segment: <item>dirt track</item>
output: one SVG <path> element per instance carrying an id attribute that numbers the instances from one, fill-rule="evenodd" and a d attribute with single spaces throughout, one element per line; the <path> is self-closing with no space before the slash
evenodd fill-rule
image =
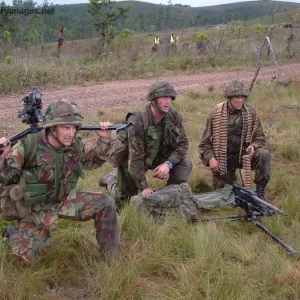
<path id="1" fill-rule="evenodd" d="M 203 73 L 146 79 L 140 79 L 132 80 L 103 82 L 99 84 L 82 86 L 76 85 L 63 87 L 55 89 L 42 89 L 44 107 L 60 98 L 64 98 L 76 102 L 82 111 L 91 110 L 97 108 L 109 108 L 117 106 L 122 106 L 128 103 L 132 103 L 140 101 L 144 99 L 149 85 L 157 79 L 164 79 L 170 81 L 175 87 L 178 93 L 184 93 L 190 90 L 205 90 L 211 85 L 217 87 L 222 85 L 231 79 L 238 78 L 249 82 L 253 79 L 255 72 L 255 68 L 243 69 L 245 70 L 233 71 L 203 72 Z M 7 119 L 16 117 L 17 110 L 20 106 L 20 100 L 24 94 L 15 93 L 15 94 L 0 95 L 0 135 L 12 133 L 13 128 L 12 123 Z M 300 63 L 298 64 L 290 64 L 282 65 L 281 67 L 286 77 L 291 77 L 300 76 Z M 267 80 L 271 80 L 274 76 L 278 75 L 278 70 L 274 67 L 262 67 L 259 74 L 258 79 Z"/>

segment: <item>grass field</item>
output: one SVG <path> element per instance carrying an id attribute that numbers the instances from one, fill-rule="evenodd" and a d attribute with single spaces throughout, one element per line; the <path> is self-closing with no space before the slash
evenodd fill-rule
<path id="1" fill-rule="evenodd" d="M 0 239 L 0 299 L 147 299 L 243 299 L 247 300 L 260 299 L 300 299 L 300 255 L 290 256 L 285 250 L 252 224 L 245 221 L 228 222 L 224 221 L 192 224 L 188 224 L 177 216 L 168 216 L 164 222 L 157 222 L 138 211 L 134 207 L 128 206 L 122 210 L 119 220 L 122 243 L 122 254 L 120 258 L 109 262 L 103 260 L 97 246 L 92 222 L 82 223 L 60 220 L 58 229 L 53 233 L 51 248 L 45 257 L 30 267 L 22 267 L 12 255 L 5 239 Z M 272 155 L 272 168 L 271 181 L 267 188 L 267 199 L 275 205 L 280 206 L 290 215 L 286 216 L 276 215 L 261 221 L 276 234 L 296 249 L 300 251 L 300 187 L 299 160 L 300 112 L 299 107 L 300 77 L 288 87 L 276 86 L 274 82 L 257 82 L 248 101 L 257 110 L 268 139 L 268 147 Z M 182 115 L 190 144 L 188 156 L 192 159 L 194 166 L 189 182 L 193 191 L 199 193 L 211 185 L 210 171 L 199 163 L 197 148 L 207 115 L 214 105 L 224 100 L 217 89 L 210 89 L 211 92 L 190 91 L 178 97 L 174 103 Z M 86 173 L 86 179 L 78 184 L 80 188 L 98 189 L 98 181 L 101 175 L 112 168 L 106 163 L 103 168 Z M 121 121 L 131 106 L 105 112 L 102 116 L 106 120 Z M 239 209 L 227 208 L 209 213 L 210 215 L 239 213 Z M 85 122 L 89 123 L 98 120 L 98 112 L 85 113 Z M 149 171 L 148 178 L 151 183 L 158 184 L 153 179 Z M 93 137 L 93 133 L 83 135 L 87 140 Z"/>

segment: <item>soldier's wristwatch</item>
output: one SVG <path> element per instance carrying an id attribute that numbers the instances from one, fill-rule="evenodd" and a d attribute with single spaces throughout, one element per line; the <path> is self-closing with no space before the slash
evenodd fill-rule
<path id="1" fill-rule="evenodd" d="M 172 166 L 171 162 L 167 161 L 163 162 L 166 163 L 168 165 L 169 169 L 172 169 L 173 165 Z"/>

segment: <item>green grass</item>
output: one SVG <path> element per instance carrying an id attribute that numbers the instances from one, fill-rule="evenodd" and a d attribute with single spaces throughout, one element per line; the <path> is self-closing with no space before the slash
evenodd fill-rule
<path id="1" fill-rule="evenodd" d="M 168 216 L 164 222 L 159 222 L 130 206 L 125 206 L 119 220 L 122 243 L 122 254 L 120 258 L 107 262 L 102 258 L 96 242 L 93 222 L 76 222 L 60 220 L 58 229 L 53 232 L 50 250 L 46 256 L 30 267 L 22 267 L 13 256 L 5 240 L 0 239 L 0 299 L 129 299 L 250 299 L 299 299 L 300 291 L 299 279 L 287 276 L 287 265 L 300 272 L 299 255 L 290 257 L 285 250 L 252 224 L 245 221 L 228 222 L 224 221 L 190 224 L 176 216 Z M 269 133 L 269 144 L 272 154 L 272 170 L 271 181 L 267 188 L 267 198 L 275 205 L 280 206 L 290 214 L 286 217 L 279 215 L 261 220 L 268 228 L 296 249 L 300 250 L 300 215 L 299 135 L 300 121 L 298 111 L 293 109 L 283 109 L 282 105 L 299 105 L 300 85 L 293 84 L 286 88 L 260 82 L 254 88 L 249 102 L 257 111 L 264 127 Z M 211 92 L 190 91 L 178 97 L 174 104 L 182 115 L 187 133 L 191 142 L 188 156 L 192 159 L 194 166 L 190 179 L 190 184 L 194 192 L 208 191 L 211 186 L 211 179 L 209 170 L 201 165 L 198 156 L 197 149 L 208 111 L 217 103 L 223 100 L 218 90 L 212 88 Z M 100 118 L 117 122 L 122 121 L 127 111 L 134 107 L 127 107 L 112 110 L 84 113 L 86 123 L 96 123 Z M 86 173 L 86 179 L 79 183 L 79 188 L 98 189 L 98 178 L 112 168 L 108 163 L 101 168 Z M 208 214 L 211 216 L 217 214 L 236 214 L 241 210 L 225 208 Z M 91 141 L 95 138 L 95 133 L 84 133 L 84 138 Z M 149 183 L 157 183 L 148 171 Z"/>

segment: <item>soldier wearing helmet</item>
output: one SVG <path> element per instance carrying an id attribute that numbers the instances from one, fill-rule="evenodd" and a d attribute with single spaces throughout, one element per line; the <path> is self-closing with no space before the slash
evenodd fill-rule
<path id="1" fill-rule="evenodd" d="M 270 179 L 270 153 L 265 149 L 266 141 L 264 133 L 259 119 L 254 109 L 249 105 L 245 103 L 250 91 L 247 84 L 239 80 L 232 80 L 225 86 L 223 94 L 227 101 L 219 104 L 215 107 L 208 117 L 199 147 L 199 156 L 205 166 L 209 166 L 213 175 L 215 188 L 223 187 L 225 183 L 229 184 L 233 184 L 236 179 L 236 169 L 244 168 L 246 170 L 248 164 L 249 172 L 254 169 L 255 175 L 256 191 L 259 198 L 265 199 L 265 188 Z M 245 163 L 248 156 L 249 164 Z"/>
<path id="2" fill-rule="evenodd" d="M 192 167 L 191 160 L 186 157 L 188 150 L 189 143 L 182 122 L 182 118 L 172 104 L 176 97 L 176 92 L 172 84 L 166 81 L 158 81 L 150 85 L 147 96 L 147 103 L 127 115 L 127 121 L 134 123 L 133 127 L 128 136 L 128 150 L 125 158 L 121 165 L 109 174 L 102 177 L 98 183 L 102 186 L 107 186 L 116 200 L 121 202 L 140 192 L 144 197 L 148 197 L 154 192 L 154 188 L 149 185 L 147 181 L 146 174 L 147 170 L 152 170 L 152 174 L 157 178 L 162 180 L 167 179 L 167 185 L 174 184 L 187 183 Z"/>
<path id="3" fill-rule="evenodd" d="M 91 149 L 86 149 L 77 131 L 82 125 L 83 118 L 76 104 L 64 100 L 60 100 L 48 107 L 45 114 L 44 129 L 38 133 L 31 134 L 20 140 L 11 148 L 10 142 L 4 138 L 0 138 L 0 144 L 4 145 L 4 151 L 0 158 L 0 183 L 6 186 L 13 185 L 18 185 L 19 197 L 23 204 L 28 207 L 26 215 L 16 215 L 18 227 L 10 226 L 6 228 L 6 235 L 14 253 L 19 256 L 24 263 L 31 263 L 46 253 L 49 245 L 51 231 L 55 228 L 60 217 L 66 217 L 73 220 L 81 221 L 94 220 L 97 241 L 103 253 L 120 252 L 120 241 L 114 200 L 99 192 L 92 192 L 75 189 L 79 177 L 84 178 L 84 169 L 93 169 L 101 166 L 106 162 L 110 148 L 110 131 L 104 130 L 113 124 L 106 122 L 99 123 L 102 130 L 97 131 L 99 138 L 96 145 Z M 33 158 L 30 162 L 26 161 L 28 151 L 35 151 Z"/>

